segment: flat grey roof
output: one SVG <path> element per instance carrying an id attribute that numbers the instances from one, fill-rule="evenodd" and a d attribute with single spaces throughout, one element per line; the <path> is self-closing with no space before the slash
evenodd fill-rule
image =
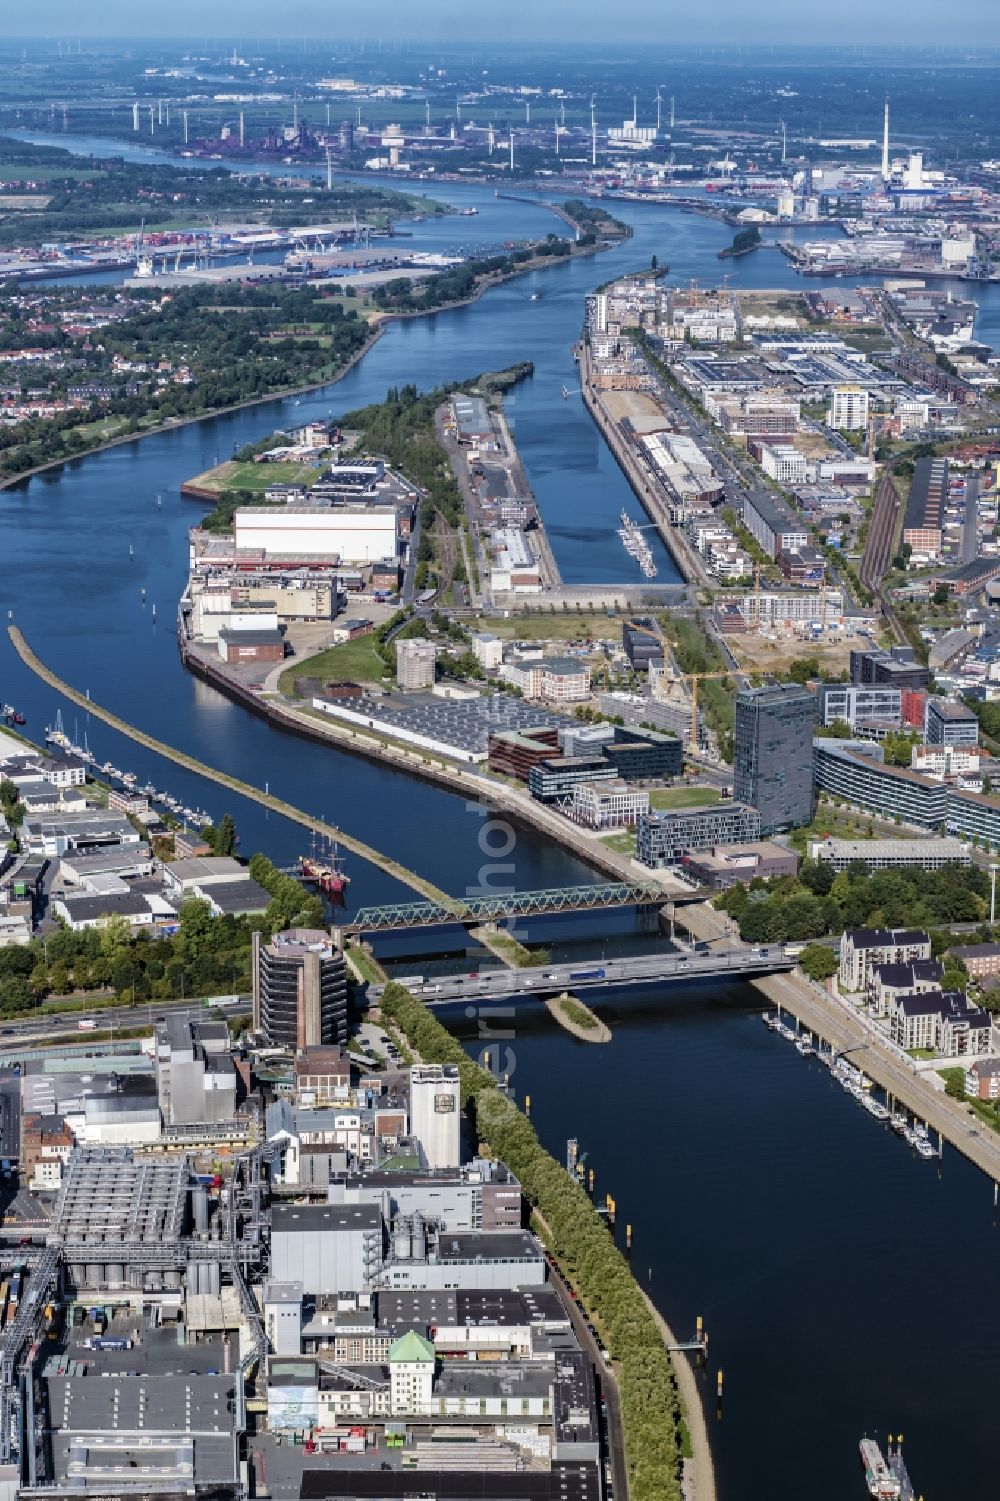
<path id="1" fill-rule="evenodd" d="M 337 1205 L 277 1204 L 272 1207 L 272 1233 L 280 1233 L 355 1230 L 378 1230 L 382 1223 L 381 1208 L 376 1204 Z"/>

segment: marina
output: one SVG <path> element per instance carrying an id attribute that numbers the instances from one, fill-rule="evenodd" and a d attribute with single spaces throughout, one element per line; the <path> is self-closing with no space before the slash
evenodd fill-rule
<path id="1" fill-rule="evenodd" d="M 191 824 L 199 828 L 211 824 L 213 818 L 205 810 L 188 806 L 182 800 L 166 790 L 160 789 L 150 780 L 141 785 L 138 773 L 121 770 L 109 760 L 99 762 L 85 735 L 82 744 L 71 738 L 65 731 L 61 711 L 57 712 L 54 725 L 45 729 L 45 743 L 67 756 L 74 757 L 83 763 L 95 779 L 102 777 L 130 793 L 147 797 L 149 802 L 166 809 L 185 824 Z"/>
<path id="2" fill-rule="evenodd" d="M 635 559 L 645 579 L 656 578 L 657 570 L 650 547 L 643 534 L 643 529 L 623 510 L 620 517 L 622 523 L 618 533 L 629 556 Z"/>
<path id="3" fill-rule="evenodd" d="M 806 1057 L 816 1056 L 843 1090 L 858 1102 L 869 1115 L 881 1124 L 889 1123 L 893 1130 L 924 1160 L 939 1159 L 942 1148 L 933 1146 L 926 1125 L 899 1108 L 886 1096 L 885 1101 L 878 1099 L 873 1081 L 843 1055 L 836 1053 L 832 1048 L 815 1045 L 811 1034 L 800 1032 L 783 1021 L 780 1012 L 762 1014 L 764 1025 L 784 1040 L 792 1043 L 799 1054 Z"/>

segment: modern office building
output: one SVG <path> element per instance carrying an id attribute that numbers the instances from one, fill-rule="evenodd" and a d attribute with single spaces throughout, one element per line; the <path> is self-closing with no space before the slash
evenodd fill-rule
<path id="1" fill-rule="evenodd" d="M 662 660 L 664 656 L 664 647 L 662 639 L 653 621 L 645 616 L 623 622 L 622 637 L 623 648 L 633 669 L 640 671 L 648 670 L 650 660 Z"/>
<path id="2" fill-rule="evenodd" d="M 816 791 L 853 806 L 933 832 L 945 824 L 948 811 L 948 790 L 943 783 L 932 781 L 909 769 L 884 765 L 882 747 L 869 741 L 848 741 L 817 738 L 813 743 L 813 767 Z"/>
<path id="3" fill-rule="evenodd" d="M 811 757 L 817 700 L 807 688 L 794 684 L 778 684 L 756 689 L 742 689 L 737 693 L 734 762 L 734 798 L 757 809 L 760 815 L 760 833 L 765 836 L 810 822 L 813 810 L 813 774 Z"/>
<path id="4" fill-rule="evenodd" d="M 410 1122 L 412 1134 L 419 1143 L 428 1168 L 435 1169 L 455 1167 L 460 1164 L 460 1115 L 461 1095 L 458 1069 L 453 1065 L 421 1064 L 410 1068 Z"/>
<path id="5" fill-rule="evenodd" d="M 609 781 L 588 781 L 575 786 L 573 797 L 572 816 L 586 827 L 598 829 L 615 828 L 634 824 L 649 808 L 649 793 L 643 789 L 632 787 L 622 778 L 615 777 Z"/>
<path id="6" fill-rule="evenodd" d="M 253 1008 L 254 1030 L 261 1033 L 269 1044 L 299 1050 L 308 1046 L 342 1044 L 347 1042 L 347 991 L 345 959 L 324 930 L 291 929 L 278 933 L 267 943 L 257 932 L 253 936 Z"/>
<path id="7" fill-rule="evenodd" d="M 818 723 L 827 728 L 839 720 L 845 722 L 852 728 L 859 722 L 874 720 L 902 725 L 901 710 L 902 691 L 897 687 L 880 685 L 864 686 L 836 683 L 820 683 L 817 695 Z"/>
<path id="8" fill-rule="evenodd" d="M 698 807 L 648 812 L 639 816 L 637 827 L 637 860 L 652 869 L 681 864 L 687 851 L 708 849 L 720 844 L 746 844 L 761 839 L 761 820 L 757 810 L 743 803 L 725 802 Z"/>
<path id="9" fill-rule="evenodd" d="M 602 780 L 617 781 L 620 773 L 602 754 L 556 756 L 539 762 L 530 768 L 528 775 L 528 788 L 533 798 L 541 802 L 557 803 L 572 798 L 577 785 L 594 783 Z"/>
<path id="10" fill-rule="evenodd" d="M 951 700 L 938 697 L 928 697 L 925 710 L 925 737 L 927 745 L 974 746 L 978 745 L 978 721 L 974 712 L 965 705 Z"/>
<path id="11" fill-rule="evenodd" d="M 859 686 L 866 685 L 884 685 L 898 687 L 901 691 L 926 689 L 929 676 L 928 669 L 916 661 L 912 646 L 895 646 L 888 650 L 874 648 L 859 650 L 852 649 L 850 655 L 850 675 L 852 684 Z"/>

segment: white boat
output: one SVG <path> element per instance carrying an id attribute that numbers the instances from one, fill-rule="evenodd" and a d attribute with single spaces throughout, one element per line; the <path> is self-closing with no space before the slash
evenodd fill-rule
<path id="1" fill-rule="evenodd" d="M 928 1159 L 933 1158 L 937 1156 L 937 1151 L 928 1139 L 918 1139 L 916 1143 L 916 1151 L 921 1158 Z"/>

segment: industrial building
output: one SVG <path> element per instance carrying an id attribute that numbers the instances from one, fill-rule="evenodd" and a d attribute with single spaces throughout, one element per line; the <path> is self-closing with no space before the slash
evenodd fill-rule
<path id="1" fill-rule="evenodd" d="M 240 507 L 234 512 L 234 548 L 249 557 L 257 550 L 272 560 L 288 559 L 298 563 L 308 559 L 365 564 L 397 559 L 398 553 L 398 527 L 396 507 L 390 504 L 358 504 L 331 507 L 319 505 L 293 505 L 281 507 Z"/>
<path id="2" fill-rule="evenodd" d="M 345 959 L 324 930 L 286 929 L 266 942 L 258 931 L 253 934 L 253 1026 L 269 1043 L 296 1049 L 314 1045 L 344 1044 L 347 1039 L 347 992 Z"/>
<path id="3" fill-rule="evenodd" d="M 910 547 L 913 558 L 934 561 L 941 556 L 949 486 L 949 465 L 947 459 L 927 457 L 916 460 L 903 522 L 902 544 Z"/>
<path id="4" fill-rule="evenodd" d="M 460 1128 L 461 1088 L 458 1070 L 454 1065 L 420 1064 L 410 1068 L 410 1122 L 412 1134 L 420 1146 L 422 1161 L 431 1169 L 456 1167 L 461 1159 Z"/>
<path id="5" fill-rule="evenodd" d="M 460 698 L 414 693 L 405 697 L 381 698 L 365 695 L 345 701 L 316 696 L 312 706 L 336 719 L 385 734 L 391 738 L 464 762 L 486 761 L 492 741 L 508 731 L 517 733 L 539 729 L 557 730 L 569 722 L 565 716 L 501 692 Z M 548 753 L 557 748 L 557 737 L 553 735 Z"/>

